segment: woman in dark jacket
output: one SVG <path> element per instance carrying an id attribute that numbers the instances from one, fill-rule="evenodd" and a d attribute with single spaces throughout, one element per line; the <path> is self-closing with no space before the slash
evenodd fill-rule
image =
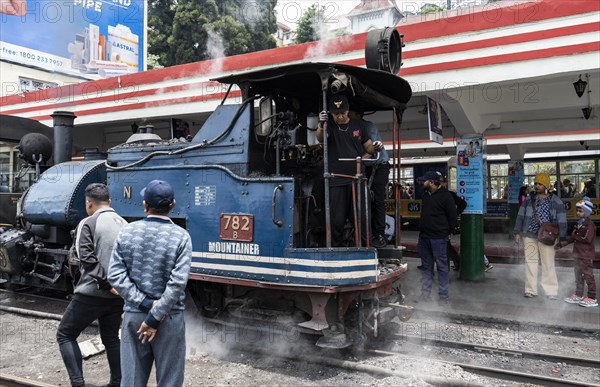
<path id="1" fill-rule="evenodd" d="M 559 237 L 562 242 L 566 240 L 567 225 L 566 214 L 563 202 L 555 194 L 547 192 L 550 185 L 550 176 L 545 173 L 539 173 L 534 180 L 534 190 L 528 199 L 524 201 L 519 209 L 514 230 L 515 243 L 519 243 L 523 238 L 525 261 L 525 281 L 524 296 L 529 298 L 537 296 L 538 261 L 541 261 L 542 271 L 541 285 L 546 296 L 551 299 L 557 299 L 558 291 L 558 283 L 554 264 L 555 254 L 554 247 L 542 243 L 537 240 L 537 236 L 541 223 L 550 222 L 558 225 L 559 231 Z M 535 205 L 537 218 L 532 210 Z"/>

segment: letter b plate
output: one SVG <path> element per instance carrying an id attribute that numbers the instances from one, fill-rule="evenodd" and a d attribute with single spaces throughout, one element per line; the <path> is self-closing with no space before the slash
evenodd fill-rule
<path id="1" fill-rule="evenodd" d="M 253 242 L 253 215 L 249 214 L 230 214 L 224 213 L 220 215 L 220 229 L 219 238 L 222 240 L 227 240 L 249 242 Z"/>

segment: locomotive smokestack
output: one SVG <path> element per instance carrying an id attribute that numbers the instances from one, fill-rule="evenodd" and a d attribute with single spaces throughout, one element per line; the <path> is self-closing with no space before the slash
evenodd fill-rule
<path id="1" fill-rule="evenodd" d="M 58 164 L 66 161 L 70 161 L 72 157 L 72 136 L 73 138 L 72 130 L 74 126 L 74 121 L 76 117 L 74 113 L 65 111 L 56 111 L 50 116 L 53 118 L 54 134 L 54 163 Z"/>

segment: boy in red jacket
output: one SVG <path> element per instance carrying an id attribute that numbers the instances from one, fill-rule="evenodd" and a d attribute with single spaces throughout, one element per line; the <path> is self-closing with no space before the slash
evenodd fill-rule
<path id="1" fill-rule="evenodd" d="M 558 249 L 565 246 L 569 243 L 574 243 L 573 252 L 574 258 L 574 268 L 576 283 L 576 292 L 569 297 L 565 298 L 565 302 L 570 303 L 577 304 L 584 307 L 597 307 L 596 291 L 595 280 L 593 272 L 593 260 L 595 256 L 595 245 L 596 227 L 589 217 L 593 210 L 593 204 L 588 197 L 585 197 L 576 204 L 576 215 L 579 219 L 567 242 L 558 243 L 556 247 Z M 588 285 L 588 297 L 583 298 L 584 282 Z"/>

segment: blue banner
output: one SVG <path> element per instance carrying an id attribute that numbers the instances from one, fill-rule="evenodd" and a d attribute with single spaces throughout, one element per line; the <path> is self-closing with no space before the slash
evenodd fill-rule
<path id="1" fill-rule="evenodd" d="M 484 162 L 484 143 L 482 137 L 464 137 L 458 140 L 457 147 L 457 183 L 456 194 L 467 201 L 467 206 L 463 213 L 468 214 L 483 214 L 485 209 L 484 195 L 485 191 L 484 183 L 485 179 L 484 173 L 485 169 Z"/>
<path id="2" fill-rule="evenodd" d="M 523 185 L 524 179 L 524 174 L 523 161 L 514 161 L 512 160 L 508 162 L 508 203 L 513 204 L 518 204 L 519 198 L 520 189 Z"/>
<path id="3" fill-rule="evenodd" d="M 143 32 L 145 13 L 145 0 L 10 0 L 0 2 L 0 13 L 2 33 L 0 37 L 0 59 L 71 75 L 82 76 L 89 79 L 95 79 L 141 71 L 143 70 L 144 49 Z"/>

